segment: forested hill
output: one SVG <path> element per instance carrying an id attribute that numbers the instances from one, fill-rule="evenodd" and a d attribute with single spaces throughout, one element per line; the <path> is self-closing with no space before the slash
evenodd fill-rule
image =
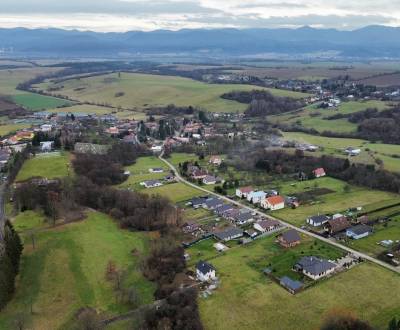
<path id="1" fill-rule="evenodd" d="M 26 29 L 22 28 L 8 29 L 0 29 L 0 49 L 7 54 L 19 55 L 77 56 L 97 56 L 126 54 L 161 53 L 178 53 L 182 52 L 209 55 L 221 55 L 230 56 L 264 54 L 269 53 L 296 56 L 308 54 L 348 57 L 369 58 L 400 58 L 400 28 L 380 26 L 371 26 L 352 31 L 341 31 L 333 29 L 317 29 L 306 27 L 295 29 L 245 29 L 241 30 L 233 29 L 200 29 L 172 31 L 160 30 L 148 32 L 134 31 L 123 33 L 100 33 L 74 30 L 70 31 L 55 29 Z"/>

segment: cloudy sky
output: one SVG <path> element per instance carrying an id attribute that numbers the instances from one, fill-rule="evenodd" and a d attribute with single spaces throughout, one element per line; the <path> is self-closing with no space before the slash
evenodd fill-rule
<path id="1" fill-rule="evenodd" d="M 233 27 L 237 28 L 288 27 L 297 27 L 306 25 L 324 28 L 352 29 L 374 24 L 400 26 L 400 0 L 239 0 L 87 0 L 0 0 L 0 27 L 27 27 L 31 28 L 44 27 L 55 27 L 69 29 L 91 30 L 104 32 L 115 31 L 169 29 L 174 30 L 185 28 L 210 28 Z"/>

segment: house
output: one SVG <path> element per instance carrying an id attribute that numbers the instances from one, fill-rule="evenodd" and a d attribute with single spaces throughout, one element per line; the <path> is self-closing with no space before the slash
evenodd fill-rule
<path id="1" fill-rule="evenodd" d="M 189 234 L 194 232 L 198 230 L 199 229 L 199 225 L 195 222 L 186 222 L 182 227 L 183 232 Z"/>
<path id="2" fill-rule="evenodd" d="M 249 186 L 245 187 L 237 188 L 236 191 L 236 196 L 240 198 L 247 198 L 248 194 L 252 193 L 253 192 L 253 188 Z"/>
<path id="3" fill-rule="evenodd" d="M 106 133 L 112 135 L 117 135 L 121 132 L 119 132 L 119 128 L 115 127 L 110 127 L 106 129 Z"/>
<path id="4" fill-rule="evenodd" d="M 361 153 L 361 149 L 357 148 L 349 147 L 345 149 L 345 153 L 349 156 L 356 156 L 360 154 Z"/>
<path id="5" fill-rule="evenodd" d="M 326 176 L 326 174 L 324 168 L 318 168 L 314 170 L 313 169 L 313 174 L 315 178 L 318 178 Z"/>
<path id="6" fill-rule="evenodd" d="M 222 162 L 222 158 L 218 156 L 211 156 L 209 160 L 209 163 L 216 166 L 220 166 Z"/>
<path id="7" fill-rule="evenodd" d="M 191 204 L 193 208 L 198 209 L 199 207 L 203 207 L 203 206 L 205 203 L 207 199 L 203 197 L 198 198 L 198 197 L 194 198 L 190 201 L 190 205 Z"/>
<path id="8" fill-rule="evenodd" d="M 283 247 L 288 248 L 296 246 L 301 243 L 301 239 L 299 234 L 296 230 L 292 229 L 289 230 L 283 233 L 278 236 L 278 240 L 279 244 Z"/>
<path id="9" fill-rule="evenodd" d="M 54 141 L 44 141 L 40 142 L 40 150 L 43 152 L 49 152 L 53 149 L 54 143 Z"/>
<path id="10" fill-rule="evenodd" d="M 346 229 L 346 236 L 353 239 L 360 239 L 368 236 L 373 231 L 372 227 L 362 224 Z"/>
<path id="11" fill-rule="evenodd" d="M 278 221 L 274 220 L 267 219 L 258 222 L 253 225 L 253 228 L 262 233 L 269 232 L 274 230 L 280 227 L 280 223 Z"/>
<path id="12" fill-rule="evenodd" d="M 327 260 L 323 259 L 313 256 L 305 256 L 298 261 L 294 267 L 294 269 L 301 272 L 305 275 L 309 277 L 314 280 L 318 280 L 318 279 L 326 276 L 335 271 L 337 265 Z"/>
<path id="13" fill-rule="evenodd" d="M 146 180 L 148 181 L 141 182 L 140 185 L 142 185 L 146 188 L 150 188 L 159 187 L 163 185 L 163 183 L 158 180 Z"/>
<path id="14" fill-rule="evenodd" d="M 292 279 L 286 276 L 285 276 L 280 279 L 280 285 L 285 288 L 291 293 L 294 294 L 300 291 L 303 287 L 303 283 Z"/>
<path id="15" fill-rule="evenodd" d="M 250 237 L 250 238 L 254 238 L 258 236 L 258 232 L 256 230 L 252 229 L 248 229 L 247 231 L 246 229 L 244 233 Z"/>
<path id="16" fill-rule="evenodd" d="M 276 210 L 283 209 L 285 206 L 285 201 L 283 197 L 278 195 L 279 196 L 274 196 L 266 198 L 265 200 L 261 201 L 261 207 L 271 210 Z"/>
<path id="17" fill-rule="evenodd" d="M 243 236 L 243 230 L 239 229 L 240 228 L 232 227 L 234 228 L 227 229 L 223 231 L 213 233 L 214 237 L 219 240 L 224 241 L 226 242 L 234 239 L 239 238 Z"/>
<path id="18" fill-rule="evenodd" d="M 202 180 L 203 183 L 207 185 L 212 185 L 217 183 L 219 179 L 211 175 L 206 175 Z"/>
<path id="19" fill-rule="evenodd" d="M 338 217 L 330 219 L 326 224 L 326 230 L 332 235 L 333 235 L 345 230 L 351 226 L 350 222 L 348 221 L 347 217 L 343 216 L 342 217 Z"/>
<path id="20" fill-rule="evenodd" d="M 262 203 L 260 202 L 266 199 L 267 195 L 264 191 L 253 191 L 247 194 L 247 199 L 250 203 L 255 204 Z"/>
<path id="21" fill-rule="evenodd" d="M 136 135 L 131 133 L 132 134 L 125 135 L 122 139 L 123 142 L 126 143 L 134 144 L 138 144 L 139 142 Z"/>
<path id="22" fill-rule="evenodd" d="M 306 222 L 310 225 L 314 227 L 318 227 L 321 226 L 329 221 L 330 219 L 328 216 L 324 215 L 315 215 L 317 216 L 312 216 L 308 218 L 307 218 Z"/>
<path id="23" fill-rule="evenodd" d="M 215 279 L 216 277 L 215 269 L 211 264 L 204 261 L 199 261 L 196 265 L 196 275 L 197 279 L 203 282 L 206 282 Z"/>
<path id="24" fill-rule="evenodd" d="M 164 172 L 163 168 L 150 168 L 149 171 L 151 173 L 162 173 Z"/>
<path id="25" fill-rule="evenodd" d="M 11 153 L 9 149 L 0 149 L 0 164 L 4 164 L 3 165 L 7 163 L 10 157 Z"/>
<path id="26" fill-rule="evenodd" d="M 224 203 L 222 199 L 215 197 L 211 197 L 207 199 L 203 205 L 204 208 L 208 209 L 213 210 L 223 205 Z"/>
<path id="27" fill-rule="evenodd" d="M 233 207 L 231 204 L 225 204 L 221 206 L 220 206 L 215 209 L 215 211 L 219 216 L 223 216 L 224 214 L 234 208 Z"/>
<path id="28" fill-rule="evenodd" d="M 368 215 L 364 215 L 362 216 L 361 216 L 357 218 L 357 222 L 361 224 L 368 224 L 370 220 L 369 219 Z"/>
<path id="29" fill-rule="evenodd" d="M 253 216 L 250 212 L 242 213 L 238 212 L 240 213 L 234 219 L 237 224 L 242 225 L 254 221 Z"/>
<path id="30" fill-rule="evenodd" d="M 196 180 L 204 179 L 208 175 L 206 171 L 198 169 L 194 169 L 192 173 L 191 172 L 191 177 Z"/>
<path id="31" fill-rule="evenodd" d="M 52 128 L 52 125 L 50 124 L 44 124 L 40 126 L 40 130 L 43 132 L 51 132 Z"/>
<path id="32" fill-rule="evenodd" d="M 158 153 L 162 151 L 162 145 L 157 145 L 155 144 L 151 146 L 151 150 L 155 153 Z"/>

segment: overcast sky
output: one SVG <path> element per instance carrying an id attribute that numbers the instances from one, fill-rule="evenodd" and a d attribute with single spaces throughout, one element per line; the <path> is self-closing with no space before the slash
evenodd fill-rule
<path id="1" fill-rule="evenodd" d="M 0 27 L 27 27 L 31 28 L 44 27 L 55 27 L 69 29 L 91 30 L 104 32 L 115 31 L 169 29 L 174 30 L 185 28 L 219 28 L 224 27 L 247 28 L 258 28 L 297 27 L 306 25 L 324 28 L 353 29 L 369 25 L 377 24 L 395 26 L 400 26 L 400 0 L 394 0 L 233 0 L 88 0 L 0 0 Z"/>

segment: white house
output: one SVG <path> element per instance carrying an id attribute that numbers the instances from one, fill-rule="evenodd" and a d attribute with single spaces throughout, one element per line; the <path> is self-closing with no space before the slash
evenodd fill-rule
<path id="1" fill-rule="evenodd" d="M 52 129 L 52 125 L 50 124 L 44 124 L 40 126 L 40 130 L 43 132 L 50 132 Z"/>
<path id="2" fill-rule="evenodd" d="M 252 193 L 253 192 L 253 188 L 249 186 L 248 187 L 244 187 L 238 188 L 236 190 L 236 196 L 240 198 L 247 198 L 248 194 Z"/>
<path id="3" fill-rule="evenodd" d="M 268 209 L 273 211 L 276 210 L 283 209 L 285 206 L 285 201 L 283 197 L 279 195 L 278 196 L 274 196 L 266 198 L 265 199 L 261 201 L 261 207 L 265 208 L 263 209 Z"/>
<path id="4" fill-rule="evenodd" d="M 316 227 L 322 226 L 322 225 L 326 223 L 331 219 L 327 216 L 325 215 L 318 215 L 314 216 L 311 216 L 307 218 L 306 222 L 310 225 Z"/>
<path id="5" fill-rule="evenodd" d="M 40 150 L 43 152 L 49 152 L 53 149 L 54 141 L 42 141 L 44 142 L 40 142 Z"/>
<path id="6" fill-rule="evenodd" d="M 294 267 L 296 270 L 300 271 L 305 275 L 309 277 L 314 280 L 317 280 L 330 274 L 334 272 L 337 266 L 337 265 L 327 260 L 318 258 L 314 256 L 306 256 L 301 258 Z"/>
<path id="7" fill-rule="evenodd" d="M 253 228 L 258 231 L 262 233 L 269 232 L 274 230 L 280 227 L 280 223 L 278 221 L 274 220 L 270 220 L 266 219 L 258 222 L 253 225 Z"/>
<path id="8" fill-rule="evenodd" d="M 148 181 L 141 182 L 140 185 L 144 186 L 146 188 L 150 188 L 159 187 L 163 185 L 159 180 L 146 180 Z"/>
<path id="9" fill-rule="evenodd" d="M 216 274 L 215 269 L 211 264 L 203 261 L 199 261 L 196 265 L 196 275 L 197 279 L 203 282 L 206 282 L 212 280 L 216 278 Z"/>
<path id="10" fill-rule="evenodd" d="M 151 150 L 155 153 L 161 152 L 162 150 L 162 145 L 152 145 Z"/>
<path id="11" fill-rule="evenodd" d="M 247 200 L 252 203 L 255 204 L 261 203 L 267 196 L 267 194 L 263 191 L 253 191 L 247 194 Z"/>

